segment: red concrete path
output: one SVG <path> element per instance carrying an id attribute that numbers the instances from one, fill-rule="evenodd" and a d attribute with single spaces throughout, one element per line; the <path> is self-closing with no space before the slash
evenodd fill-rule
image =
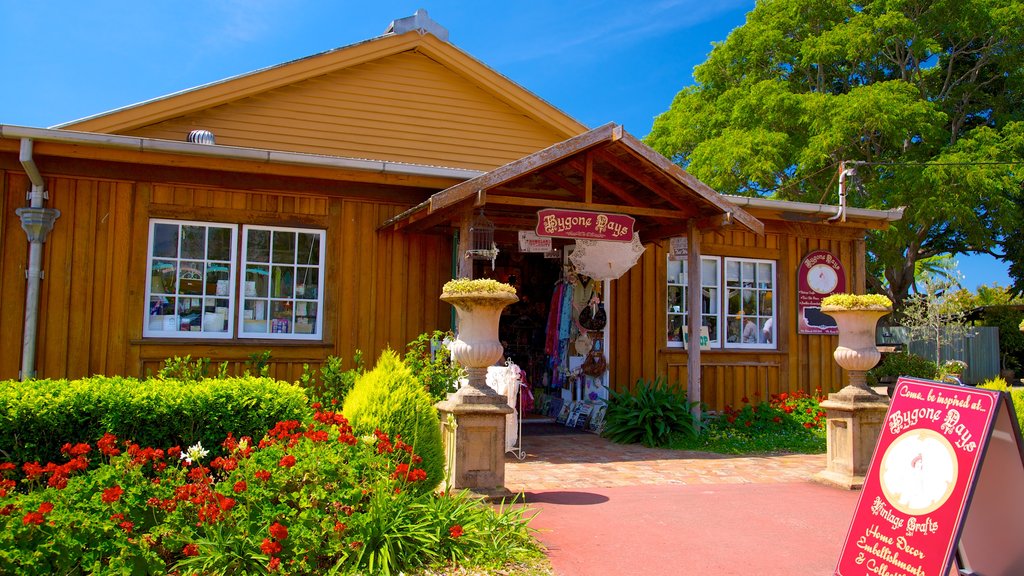
<path id="1" fill-rule="evenodd" d="M 806 483 L 622 487 L 527 493 L 527 502 L 539 512 L 530 525 L 540 531 L 539 538 L 548 549 L 553 568 L 558 576 L 643 575 L 660 574 L 685 575 L 757 575 L 761 576 L 832 575 L 859 494 Z"/>
<path id="2" fill-rule="evenodd" d="M 547 549 L 557 576 L 699 575 L 826 576 L 833 573 L 859 494 L 811 483 L 810 477 L 825 466 L 825 456 L 737 457 L 647 449 L 637 446 L 619 446 L 592 435 L 525 437 L 526 459 L 507 459 L 506 484 L 514 491 L 525 493 L 528 505 L 539 513 L 530 523 Z"/>

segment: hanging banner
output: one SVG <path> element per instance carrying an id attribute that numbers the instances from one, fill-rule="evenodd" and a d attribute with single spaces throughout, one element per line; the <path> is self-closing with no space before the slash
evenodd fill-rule
<path id="1" fill-rule="evenodd" d="M 539 237 L 534 231 L 526 230 L 518 230 L 519 247 L 519 251 L 525 253 L 548 253 L 553 251 L 552 240 L 550 237 L 546 238 Z"/>
<path id="2" fill-rule="evenodd" d="M 1012 535 L 1003 553 L 984 543 L 1011 529 L 992 515 L 1003 514 L 1009 518 L 1020 508 L 1021 496 L 1014 490 L 988 496 L 1002 497 L 1002 507 L 984 504 L 985 497 L 972 497 L 997 487 L 990 482 L 1020 481 L 1024 467 L 1020 449 L 1020 433 L 1007 398 L 998 392 L 901 377 L 896 384 L 835 574 L 842 576 L 893 575 L 946 576 L 959 548 L 959 566 L 964 569 L 967 556 L 976 551 L 974 571 L 983 565 L 989 570 L 977 574 L 1019 574 L 1024 562 Z M 963 529 L 969 512 L 976 528 Z M 1010 519 L 1016 529 L 1022 522 Z"/>
<path id="3" fill-rule="evenodd" d="M 576 239 L 588 239 L 612 241 L 631 242 L 633 238 L 635 219 L 630 216 L 620 214 L 556 209 L 540 209 L 538 213 L 538 219 L 536 230 L 537 236 Z"/>
<path id="4" fill-rule="evenodd" d="M 805 256 L 798 269 L 798 334 L 839 334 L 834 318 L 820 311 L 821 301 L 830 294 L 846 292 L 846 281 L 844 268 L 838 257 L 828 251 L 820 250 L 811 252 Z"/>

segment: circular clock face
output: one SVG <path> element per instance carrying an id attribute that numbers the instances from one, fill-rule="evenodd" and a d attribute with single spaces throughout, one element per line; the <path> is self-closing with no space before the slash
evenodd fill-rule
<path id="1" fill-rule="evenodd" d="M 838 283 L 838 279 L 836 271 L 831 267 L 825 264 L 816 264 L 807 272 L 807 283 L 810 288 L 816 292 L 822 294 L 827 294 L 832 292 L 836 287 Z"/>

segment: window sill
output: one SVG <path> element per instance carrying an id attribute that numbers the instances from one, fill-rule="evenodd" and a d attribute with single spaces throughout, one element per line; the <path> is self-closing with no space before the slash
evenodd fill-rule
<path id="1" fill-rule="evenodd" d="M 276 339 L 242 338 L 220 339 L 188 338 L 143 338 L 141 339 L 131 339 L 128 343 L 134 346 L 192 346 L 201 345 L 205 347 L 264 347 L 333 348 L 335 343 L 322 340 Z"/>
<path id="2" fill-rule="evenodd" d="M 784 355 L 786 352 L 777 348 L 713 348 L 709 350 L 701 350 L 701 355 L 740 354 L 773 354 Z M 663 354 L 669 354 L 688 355 L 686 348 L 662 346 L 658 351 Z"/>

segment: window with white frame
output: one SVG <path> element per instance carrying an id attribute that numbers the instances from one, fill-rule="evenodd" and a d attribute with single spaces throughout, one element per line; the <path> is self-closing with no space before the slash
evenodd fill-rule
<path id="1" fill-rule="evenodd" d="M 775 349 L 777 340 L 775 296 L 775 262 L 770 260 L 701 256 L 701 325 L 707 328 L 711 348 L 752 348 Z M 684 347 L 683 339 L 688 327 L 688 295 L 687 262 L 670 259 L 667 264 L 667 343 L 669 347 Z"/>
<path id="2" fill-rule="evenodd" d="M 148 315 L 143 330 L 144 337 L 197 338 L 233 338 L 318 339 L 322 337 L 322 304 L 325 231 L 261 226 L 242 226 L 241 249 L 238 243 L 238 225 L 218 223 L 153 219 L 150 223 L 148 255 L 149 282 L 147 288 Z"/>
<path id="3" fill-rule="evenodd" d="M 667 267 L 668 272 L 667 305 L 668 316 L 667 327 L 667 342 L 670 347 L 683 347 L 688 328 L 689 291 L 688 286 L 688 263 L 684 260 L 675 260 L 669 259 Z M 720 341 L 719 326 L 721 295 L 719 280 L 720 257 L 701 257 L 701 326 L 707 327 L 710 346 L 717 347 Z"/>
<path id="4" fill-rule="evenodd" d="M 299 339 L 320 338 L 322 326 L 322 275 L 325 248 L 324 231 L 258 226 L 246 226 L 243 231 L 243 255 L 244 283 L 242 293 L 240 337 L 273 337 Z"/>

